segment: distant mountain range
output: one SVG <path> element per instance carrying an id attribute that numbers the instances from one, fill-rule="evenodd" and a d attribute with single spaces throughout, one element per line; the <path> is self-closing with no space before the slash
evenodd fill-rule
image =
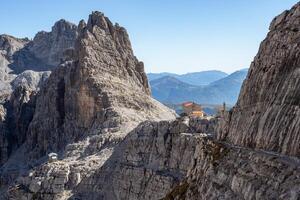
<path id="1" fill-rule="evenodd" d="M 148 74 L 152 91 L 153 97 L 159 101 L 166 104 L 176 104 L 181 103 L 185 101 L 193 101 L 202 104 L 221 104 L 225 102 L 230 105 L 234 105 L 236 103 L 241 86 L 247 74 L 248 69 L 243 69 L 228 75 L 226 73 L 218 71 L 209 71 L 185 74 L 186 75 L 179 75 L 170 73 L 152 74 Z M 191 84 L 191 82 L 198 83 L 196 84 Z M 192 77 L 189 81 L 188 77 Z"/>
<path id="2" fill-rule="evenodd" d="M 208 71 L 197 72 L 182 74 L 182 75 L 171 73 L 166 72 L 160 73 L 151 73 L 147 74 L 149 81 L 150 81 L 168 76 L 171 77 L 173 77 L 181 81 L 192 85 L 199 86 L 207 85 L 214 81 L 224 78 L 227 76 L 228 76 L 228 74 L 224 72 L 216 70 L 212 70 Z"/>

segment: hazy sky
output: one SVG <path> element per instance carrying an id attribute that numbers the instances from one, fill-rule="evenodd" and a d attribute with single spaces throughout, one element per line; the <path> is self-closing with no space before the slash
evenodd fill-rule
<path id="1" fill-rule="evenodd" d="M 160 72 L 165 71 L 179 73 L 216 69 L 229 72 L 248 67 L 256 54 L 260 43 L 265 37 L 268 30 L 269 24 L 274 17 L 295 4 L 297 0 L 41 0 L 1 0 L 0 23 L 0 33 L 10 34 L 19 37 L 26 37 L 33 38 L 36 32 L 43 30 L 49 31 L 54 22 L 62 18 L 77 24 L 81 18 L 86 20 L 91 11 L 96 10 L 104 12 L 113 22 L 117 22 L 126 28 L 129 34 L 136 56 L 145 63 L 146 72 Z"/>

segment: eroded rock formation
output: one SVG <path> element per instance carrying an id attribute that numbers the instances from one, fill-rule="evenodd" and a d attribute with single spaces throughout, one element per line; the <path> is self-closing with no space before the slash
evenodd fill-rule
<path id="1" fill-rule="evenodd" d="M 165 196 L 164 200 L 190 199 L 188 200 L 232 199 L 288 199 L 295 200 L 300 198 L 300 125 L 299 121 L 300 105 L 300 68 L 299 57 L 300 53 L 299 42 L 300 33 L 298 29 L 300 24 L 300 2 L 290 10 L 285 12 L 274 19 L 270 27 L 270 31 L 260 47 L 259 51 L 252 64 L 242 88 L 237 104 L 231 111 L 222 113 L 223 117 L 218 125 L 217 138 L 204 140 L 197 145 L 194 162 L 188 174 L 187 178 L 175 187 Z"/>
<path id="2" fill-rule="evenodd" d="M 83 21 L 79 23 L 74 47 L 63 52 L 62 62 L 51 74 L 31 100 L 33 104 L 19 99 L 28 99 L 27 93 L 18 86 L 11 98 L 12 105 L 24 105 L 27 111 L 34 105 L 32 120 L 20 122 L 25 126 L 16 127 L 16 130 L 27 130 L 20 138 L 21 143 L 1 168 L 0 199 L 41 199 L 50 200 L 79 199 L 97 200 L 114 199 L 235 199 L 300 199 L 299 122 L 299 94 L 298 31 L 297 27 L 300 23 L 300 3 L 279 16 L 272 23 L 268 37 L 264 41 L 250 69 L 237 104 L 230 113 L 222 112 L 222 119 L 194 119 L 182 118 L 171 121 L 175 114 L 151 98 L 147 79 L 141 62 L 134 56 L 126 30 L 118 25 L 113 25 L 101 12 L 95 12 L 90 15 L 87 24 Z M 4 119 L 8 110 L 0 106 L 0 128 L 7 126 Z M 0 140 L 1 150 L 6 151 L 11 147 L 7 141 Z M 14 114 L 14 119 L 25 119 L 18 108 Z M 58 159 L 46 159 L 49 152 L 57 153 Z M 26 85 L 31 85 L 26 81 L 20 81 Z"/>
<path id="3" fill-rule="evenodd" d="M 63 63 L 53 70 L 50 76 L 43 85 L 36 96 L 35 108 L 33 118 L 29 125 L 24 142 L 1 168 L 2 189 L 6 191 L 6 198 L 17 199 L 23 196 L 28 199 L 40 198 L 45 199 L 67 199 L 80 190 L 75 187 L 91 176 L 96 172 L 100 174 L 96 178 L 98 183 L 104 181 L 99 177 L 108 176 L 106 169 L 101 167 L 104 163 L 111 166 L 115 161 L 111 157 L 114 153 L 115 147 L 141 122 L 148 120 L 157 121 L 175 119 L 175 113 L 151 98 L 149 87 L 143 64 L 134 56 L 126 30 L 118 24 L 114 25 L 101 12 L 94 12 L 89 17 L 88 23 L 81 21 L 78 27 L 78 35 L 73 49 L 69 49 L 64 52 Z M 46 155 L 51 152 L 57 152 L 60 160 L 53 163 L 45 162 Z M 89 196 L 98 199 L 107 194 L 103 191 L 95 193 L 99 196 Z M 12 182 L 19 176 L 17 183 Z M 81 186 L 83 195 L 85 186 Z"/>
<path id="4" fill-rule="evenodd" d="M 44 70 L 52 70 L 61 62 L 64 57 L 63 52 L 70 48 L 74 48 L 76 37 L 77 39 L 77 26 L 63 20 L 59 20 L 52 28 L 52 32 L 39 32 L 33 40 L 25 39 L 20 39 L 7 35 L 0 35 L 0 105 L 1 109 L 0 130 L 0 166 L 4 163 L 13 151 L 21 145 L 24 141 L 28 126 L 34 113 L 35 103 L 35 95 L 37 91 L 49 76 L 50 72 Z M 25 106 L 30 104 L 30 108 Z"/>
<path id="5" fill-rule="evenodd" d="M 300 176 L 299 159 L 291 158 L 269 152 L 244 148 L 208 139 L 202 139 L 197 145 L 195 153 L 194 162 L 186 178 L 178 184 L 165 196 L 164 200 L 197 200 L 201 199 L 205 200 L 226 199 L 235 200 L 244 199 L 248 200 L 257 199 L 284 199 L 295 200 L 299 199 L 300 193 L 300 183 L 299 178 Z"/>
<path id="6" fill-rule="evenodd" d="M 71 142 L 77 141 L 91 134 L 100 134 L 104 132 L 119 132 L 126 135 L 126 132 L 143 120 L 148 119 L 159 119 L 164 118 L 164 113 L 167 119 L 173 115 L 169 111 L 151 98 L 148 83 L 143 67 L 143 63 L 139 62 L 133 54 L 127 33 L 123 27 L 115 26 L 101 13 L 95 11 L 90 17 L 87 25 L 80 24 L 78 32 L 80 36 L 77 41 L 71 57 L 63 64 L 54 70 L 47 82 L 47 86 L 42 89 L 37 100 L 37 106 L 34 118 L 29 128 L 29 132 L 30 136 L 28 142 L 31 148 L 37 148 L 38 154 L 53 151 L 58 152 Z"/>
<path id="7" fill-rule="evenodd" d="M 221 131 L 219 135 L 219 139 L 228 141 L 234 144 L 249 147 L 274 151 L 288 155 L 296 156 L 300 156 L 300 95 L 300 39 L 300 33 L 299 29 L 300 21 L 300 5 L 298 4 L 290 10 L 284 12 L 273 20 L 270 26 L 270 31 L 265 40 L 261 43 L 259 51 L 251 66 L 247 77 L 244 83 L 237 103 L 230 114 L 227 128 L 221 127 Z"/>

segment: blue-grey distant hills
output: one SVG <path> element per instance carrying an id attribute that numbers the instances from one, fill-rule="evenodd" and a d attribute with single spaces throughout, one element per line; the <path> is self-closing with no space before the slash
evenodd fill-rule
<path id="1" fill-rule="evenodd" d="M 212 70 L 208 71 L 205 71 L 197 72 L 182 74 L 182 75 L 171 73 L 166 72 L 160 73 L 149 73 L 147 74 L 149 81 L 152 81 L 156 79 L 162 78 L 167 76 L 176 78 L 177 79 L 183 82 L 197 86 L 200 86 L 207 85 L 212 82 L 218 80 L 222 78 L 224 78 L 229 75 L 228 74 L 224 72 L 216 70 Z"/>
<path id="2" fill-rule="evenodd" d="M 200 86 L 191 84 L 185 81 L 179 80 L 178 76 L 174 76 L 171 74 L 167 74 L 159 78 L 155 78 L 152 80 L 150 82 L 153 97 L 159 101 L 163 103 L 170 104 L 176 104 L 181 103 L 185 101 L 193 101 L 202 104 L 221 104 L 225 102 L 230 105 L 234 105 L 236 103 L 243 80 L 246 78 L 247 72 L 248 69 L 244 69 L 235 72 L 219 79 L 208 83 L 208 84 Z M 196 74 L 195 72 L 190 74 Z M 152 76 L 150 79 L 154 77 Z M 200 83 L 200 81 L 197 82 Z"/>

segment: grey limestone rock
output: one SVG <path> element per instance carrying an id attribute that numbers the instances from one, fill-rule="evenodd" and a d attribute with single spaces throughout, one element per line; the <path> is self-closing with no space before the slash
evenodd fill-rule
<path id="1" fill-rule="evenodd" d="M 151 98 L 149 87 L 143 64 L 134 56 L 126 29 L 117 25 L 113 25 L 108 18 L 99 12 L 93 12 L 90 16 L 87 24 L 80 22 L 77 39 L 73 48 L 64 52 L 64 62 L 52 71 L 50 76 L 37 92 L 34 113 L 27 130 L 25 140 L 22 144 L 1 168 L 2 180 L 5 186 L 10 185 L 10 190 L 3 189 L 10 199 L 17 199 L 22 196 L 28 199 L 40 198 L 45 199 L 66 199 L 76 195 L 80 188 L 84 195 L 86 186 L 81 184 L 97 172 L 99 176 L 94 177 L 99 182 L 103 182 L 102 177 L 108 173 L 102 166 L 109 163 L 113 163 L 114 154 L 115 150 L 130 133 L 142 122 L 148 120 L 157 121 L 175 119 L 175 113 Z M 46 162 L 46 155 L 51 152 L 58 153 L 58 160 L 53 162 Z M 104 193 L 99 192 L 96 196 L 86 197 L 99 199 Z M 26 80 L 25 85 L 35 82 Z M 171 177 L 165 181 L 172 181 Z"/>
<path id="2" fill-rule="evenodd" d="M 300 5 L 299 3 L 290 10 L 285 12 L 274 19 L 270 27 L 270 31 L 265 40 L 261 43 L 259 51 L 254 60 L 250 68 L 246 79 L 242 87 L 238 101 L 230 113 L 227 119 L 226 127 L 220 127 L 219 139 L 228 141 L 234 144 L 249 147 L 268 150 L 299 157 L 300 155 L 300 93 L 300 60 L 299 62 L 300 45 L 299 41 L 300 33 L 299 29 L 300 21 L 299 15 Z"/>

